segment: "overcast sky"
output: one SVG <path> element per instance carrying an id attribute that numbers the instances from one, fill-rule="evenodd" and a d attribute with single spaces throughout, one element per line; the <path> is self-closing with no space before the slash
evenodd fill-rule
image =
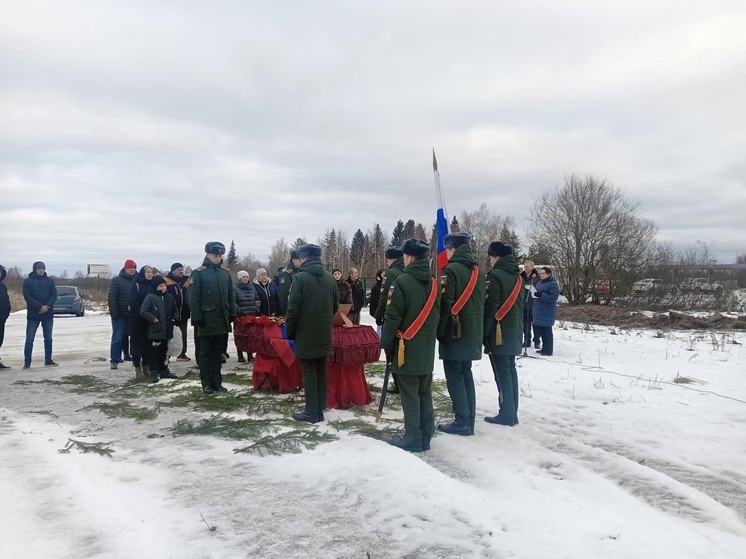
<path id="1" fill-rule="evenodd" d="M 659 238 L 681 248 L 698 240 L 708 242 L 721 262 L 732 262 L 746 250 L 746 3 L 741 0 L 523 1 L 267 1 L 79 2 L 0 0 L 0 263 L 29 271 L 34 260 L 44 260 L 50 273 L 84 271 L 86 264 L 109 264 L 115 273 L 127 258 L 160 266 L 177 260 L 193 266 L 201 262 L 206 240 L 235 241 L 240 256 L 251 251 L 264 260 L 276 239 L 317 238 L 332 226 L 351 234 L 379 222 L 388 236 L 397 219 L 413 219 L 431 227 L 436 214 L 430 149 L 436 147 L 449 216 L 473 210 L 485 201 L 494 212 L 515 217 L 521 235 L 534 199 L 572 173 L 605 177 L 641 204 L 641 213 L 659 225 Z"/>

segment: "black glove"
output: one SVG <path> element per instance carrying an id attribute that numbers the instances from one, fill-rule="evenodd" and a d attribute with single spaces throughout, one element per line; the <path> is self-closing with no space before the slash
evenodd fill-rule
<path id="1" fill-rule="evenodd" d="M 534 299 L 537 299 L 541 297 L 542 293 L 537 291 L 534 291 L 532 295 Z"/>
<path id="2" fill-rule="evenodd" d="M 231 324 L 232 323 L 238 318 L 235 316 L 229 316 L 229 320 Z"/>
<path id="3" fill-rule="evenodd" d="M 194 323 L 195 326 L 202 327 L 206 326 L 206 320 L 203 318 L 202 318 L 195 320 Z"/>

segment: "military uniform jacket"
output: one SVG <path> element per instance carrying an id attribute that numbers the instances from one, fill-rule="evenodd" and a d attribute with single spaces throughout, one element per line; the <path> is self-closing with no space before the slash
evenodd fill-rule
<path id="1" fill-rule="evenodd" d="M 503 303 L 507 300 L 515 286 L 519 269 L 512 254 L 499 259 L 487 275 L 486 282 L 486 299 L 484 309 L 484 335 L 489 343 L 493 355 L 518 355 L 522 353 L 523 331 L 523 305 L 521 292 L 510 310 L 500 323 L 503 340 L 503 344 L 499 346 L 495 345 L 497 321 L 494 316 Z"/>
<path id="2" fill-rule="evenodd" d="M 235 314 L 235 295 L 229 270 L 218 265 L 214 265 L 206 257 L 202 266 L 193 271 L 191 276 L 193 284 L 187 289 L 188 300 L 192 318 L 195 324 L 203 318 L 206 325 L 198 327 L 197 335 L 202 336 L 208 336 L 226 334 L 231 331 L 231 321 Z"/>
<path id="3" fill-rule="evenodd" d="M 392 358 L 392 372 L 401 375 L 418 375 L 431 374 L 434 366 L 436 336 L 440 312 L 440 295 L 438 291 L 435 303 L 423 325 L 413 338 L 405 342 L 405 361 L 402 367 L 398 362 L 398 346 L 400 342 L 397 336 L 397 331 L 404 332 L 416 319 L 424 307 L 430 293 L 432 281 L 428 259 L 417 259 L 408 266 L 404 270 L 395 280 L 388 292 L 381 342 L 381 346 Z"/>
<path id="4" fill-rule="evenodd" d="M 441 299 L 440 318 L 438 330 L 439 350 L 439 357 L 444 360 L 466 361 L 480 360 L 482 356 L 483 324 L 485 296 L 485 283 L 483 275 L 480 270 L 474 290 L 459 314 L 461 329 L 461 339 L 452 339 L 452 307 L 465 291 L 471 277 L 472 271 L 477 264 L 469 245 L 461 245 L 456 250 L 443 270 L 440 280 L 441 286 Z"/>
<path id="5" fill-rule="evenodd" d="M 305 260 L 293 278 L 289 299 L 286 320 L 286 331 L 288 338 L 295 341 L 295 354 L 300 359 L 311 359 L 329 356 L 333 353 L 332 338 L 332 319 L 338 308 L 337 284 L 332 275 L 325 271 L 319 257 L 313 257 Z"/>
<path id="6" fill-rule="evenodd" d="M 385 281 L 381 288 L 380 298 L 374 316 L 377 324 L 380 325 L 383 323 L 385 313 L 387 305 L 387 295 L 394 281 L 404 270 L 404 265 L 403 258 L 400 257 L 390 266 L 386 273 Z"/>
<path id="7" fill-rule="evenodd" d="M 280 314 L 286 314 L 287 310 L 290 291 L 294 275 L 298 272 L 298 268 L 293 265 L 292 260 L 280 274 L 278 280 L 278 286 L 280 302 L 281 305 Z"/>

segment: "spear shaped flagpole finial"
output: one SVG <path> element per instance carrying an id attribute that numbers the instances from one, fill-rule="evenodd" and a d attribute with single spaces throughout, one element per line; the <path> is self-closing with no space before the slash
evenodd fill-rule
<path id="1" fill-rule="evenodd" d="M 433 169 L 434 171 L 438 171 L 438 166 L 435 152 L 433 147 Z"/>

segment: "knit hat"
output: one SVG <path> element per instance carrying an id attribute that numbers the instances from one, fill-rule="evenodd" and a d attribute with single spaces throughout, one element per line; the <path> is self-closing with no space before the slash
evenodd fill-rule
<path id="1" fill-rule="evenodd" d="M 258 268 L 256 271 L 256 275 L 257 279 L 260 275 L 264 274 L 267 274 L 267 270 L 264 268 Z"/>
<path id="2" fill-rule="evenodd" d="M 291 249 L 290 254 L 290 258 L 291 260 L 295 259 L 299 259 L 301 258 L 299 249 Z"/>
<path id="3" fill-rule="evenodd" d="M 0 267 L 0 282 L 2 282 L 5 278 L 7 274 L 6 270 L 1 264 Z"/>
<path id="4" fill-rule="evenodd" d="M 416 257 L 417 258 L 427 258 L 429 255 L 429 245 L 424 241 L 414 238 L 406 239 L 402 244 L 401 249 L 404 254 Z"/>
<path id="5" fill-rule="evenodd" d="M 400 258 L 403 254 L 402 249 L 396 246 L 389 246 L 385 251 L 385 258 L 390 259 L 396 259 Z"/>
<path id="6" fill-rule="evenodd" d="M 506 242 L 500 241 L 494 241 L 489 244 L 488 252 L 488 256 L 498 257 L 502 257 L 514 254 L 513 253 L 513 248 L 511 244 Z"/>
<path id="7" fill-rule="evenodd" d="M 210 242 L 206 243 L 205 248 L 205 253 L 217 255 L 222 256 L 225 252 L 225 248 L 224 244 L 216 241 L 214 242 Z"/>
<path id="8" fill-rule="evenodd" d="M 462 245 L 471 243 L 471 236 L 466 233 L 459 232 L 446 235 L 444 239 L 444 248 L 451 248 L 455 249 Z"/>
<path id="9" fill-rule="evenodd" d="M 33 266 L 33 270 L 35 273 L 37 269 L 46 269 L 44 262 L 40 261 L 36 261 L 38 262 L 34 262 Z"/>
<path id="10" fill-rule="evenodd" d="M 160 275 L 154 275 L 152 279 L 150 284 L 151 288 L 155 289 L 161 284 L 166 284 L 166 282 L 164 278 Z"/>
<path id="11" fill-rule="evenodd" d="M 137 266 L 134 260 L 130 259 L 127 259 L 124 264 L 123 269 L 135 268 L 136 270 Z"/>
<path id="12" fill-rule="evenodd" d="M 341 275 L 342 273 L 341 269 L 337 268 L 335 268 L 332 270 L 332 274 L 337 273 L 335 272 L 339 272 Z"/>
<path id="13" fill-rule="evenodd" d="M 304 245 L 298 249 L 299 257 L 302 258 L 321 257 L 322 254 L 322 250 L 320 246 L 313 244 Z"/>
<path id="14" fill-rule="evenodd" d="M 237 277 L 239 280 L 243 278 L 244 277 L 250 277 L 250 275 L 247 271 L 243 270 L 239 270 L 237 274 Z"/>
<path id="15" fill-rule="evenodd" d="M 171 271 L 172 272 L 180 268 L 184 268 L 183 264 L 179 263 L 180 262 L 176 262 L 172 264 L 170 269 Z"/>

